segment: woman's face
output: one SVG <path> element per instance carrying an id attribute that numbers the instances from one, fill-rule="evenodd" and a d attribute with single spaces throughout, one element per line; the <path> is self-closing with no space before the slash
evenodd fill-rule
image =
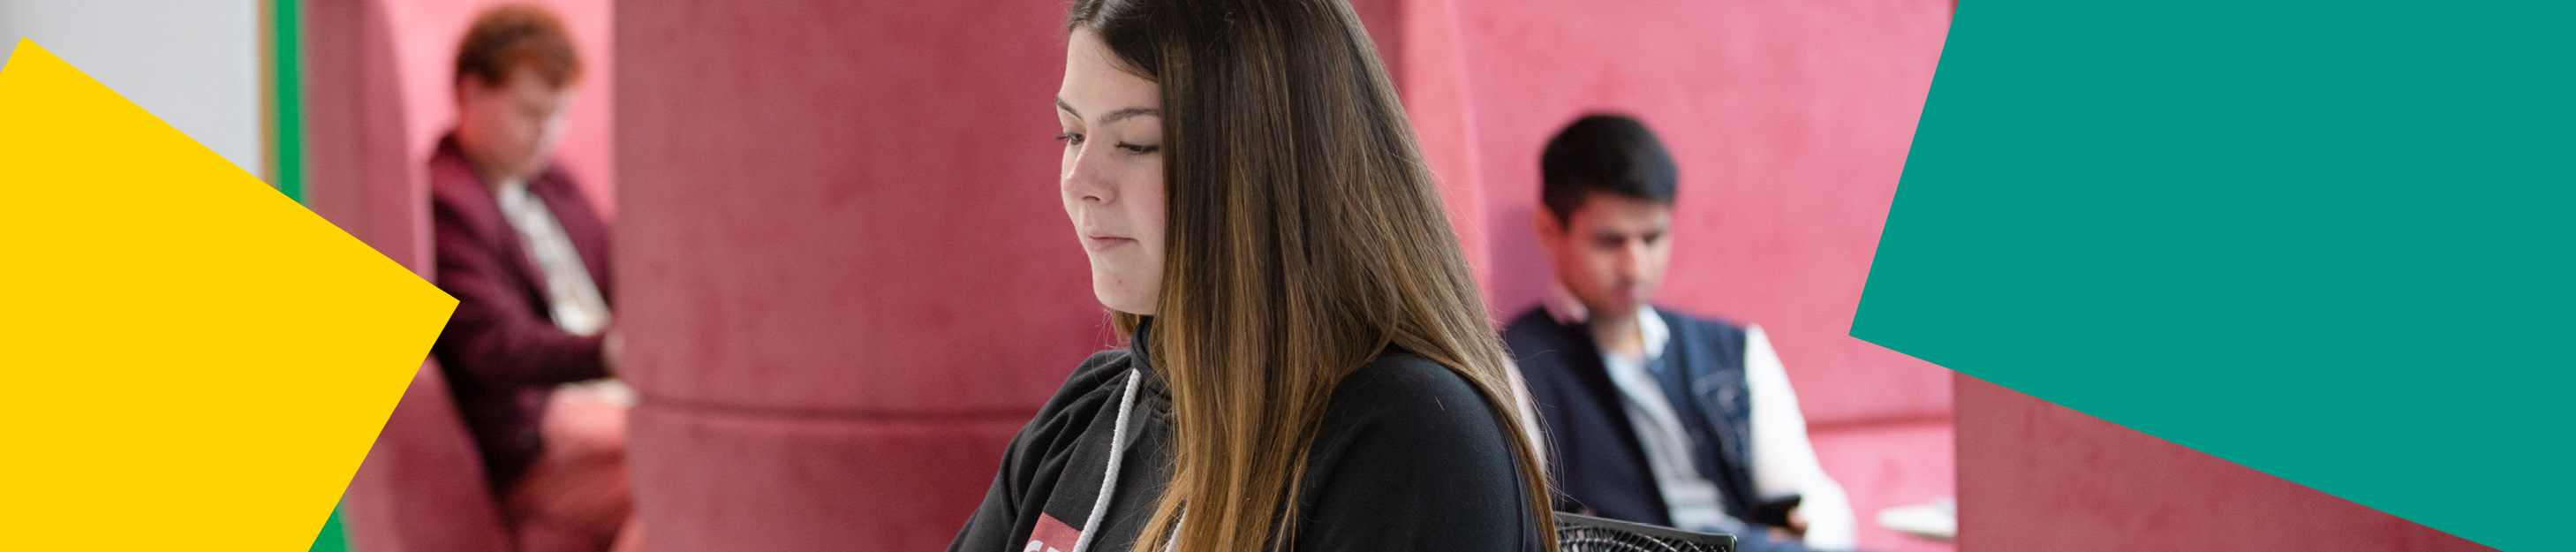
<path id="1" fill-rule="evenodd" d="M 1165 197 L 1159 91 L 1155 83 L 1124 69 L 1124 64 L 1092 30 L 1076 29 L 1070 39 L 1065 75 L 1056 100 L 1064 145 L 1060 175 L 1060 192 L 1067 214 L 1089 260 L 1095 297 L 1111 310 L 1142 315 L 1156 314 L 1164 259 Z"/>

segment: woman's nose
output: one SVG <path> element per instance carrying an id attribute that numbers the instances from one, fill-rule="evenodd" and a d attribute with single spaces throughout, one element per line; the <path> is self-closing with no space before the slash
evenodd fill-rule
<path id="1" fill-rule="evenodd" d="M 1062 177 L 1062 184 L 1068 199 L 1106 203 L 1114 198 L 1114 186 L 1110 185 L 1096 164 L 1096 160 L 1090 156 L 1087 146 L 1081 146 L 1069 155 Z"/>

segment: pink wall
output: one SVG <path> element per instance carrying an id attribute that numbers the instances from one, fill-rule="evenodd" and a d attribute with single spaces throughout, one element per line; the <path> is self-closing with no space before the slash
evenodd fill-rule
<path id="1" fill-rule="evenodd" d="M 2358 551 L 2462 551 L 2491 549 L 2403 519 L 1962 374 L 1956 377 L 1963 547 L 1983 551 L 2153 551 L 2176 550 Z"/>
<path id="2" fill-rule="evenodd" d="M 409 124 L 403 139 L 421 166 L 439 137 L 451 129 L 456 119 L 452 83 L 455 48 L 476 15 L 489 7 L 506 3 L 529 3 L 549 8 L 565 21 L 584 63 L 584 80 L 578 83 L 567 115 L 566 132 L 556 157 L 576 178 L 593 203 L 609 215 L 615 215 L 615 177 L 610 148 L 615 75 L 614 51 L 611 45 L 611 0 L 392 0 L 383 3 L 392 26 L 393 54 L 405 116 Z"/>

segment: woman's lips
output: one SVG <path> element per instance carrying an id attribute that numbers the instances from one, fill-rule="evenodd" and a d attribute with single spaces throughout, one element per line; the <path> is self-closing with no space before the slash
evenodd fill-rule
<path id="1" fill-rule="evenodd" d="M 1103 251 L 1125 245 L 1135 243 L 1135 239 L 1113 236 L 1085 236 L 1084 243 L 1087 250 L 1094 251 Z"/>

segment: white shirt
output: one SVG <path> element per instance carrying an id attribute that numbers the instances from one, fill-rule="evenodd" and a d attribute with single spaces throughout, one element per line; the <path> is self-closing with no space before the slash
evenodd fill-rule
<path id="1" fill-rule="evenodd" d="M 548 206 L 529 191 L 524 179 L 512 179 L 504 182 L 495 195 L 496 201 L 505 218 L 517 233 L 529 257 L 535 261 L 544 280 L 543 287 L 548 299 L 551 320 L 559 328 L 577 335 L 592 335 L 604 328 L 609 321 L 610 311 L 578 252 Z"/>
<path id="2" fill-rule="evenodd" d="M 1809 441 L 1802 413 L 1779 358 L 1761 326 L 1748 326 L 1744 365 L 1751 408 L 1750 417 L 1752 476 L 1755 488 L 1765 500 L 1801 494 L 1799 511 L 1810 526 L 1802 542 L 1812 550 L 1847 550 L 1854 547 L 1856 523 L 1845 491 L 1824 472 Z M 1700 531 L 1742 532 L 1747 524 L 1724 514 L 1722 490 L 1696 467 L 1684 428 L 1657 379 L 1647 368 L 1669 348 L 1670 330 L 1657 312 L 1646 306 L 1637 313 L 1643 356 L 1628 356 L 1602 351 L 1603 362 L 1622 395 L 1624 409 L 1639 439 L 1675 527 Z M 1545 305 L 1553 318 L 1568 325 L 1588 321 L 1588 311 L 1563 286 L 1556 286 Z"/>

